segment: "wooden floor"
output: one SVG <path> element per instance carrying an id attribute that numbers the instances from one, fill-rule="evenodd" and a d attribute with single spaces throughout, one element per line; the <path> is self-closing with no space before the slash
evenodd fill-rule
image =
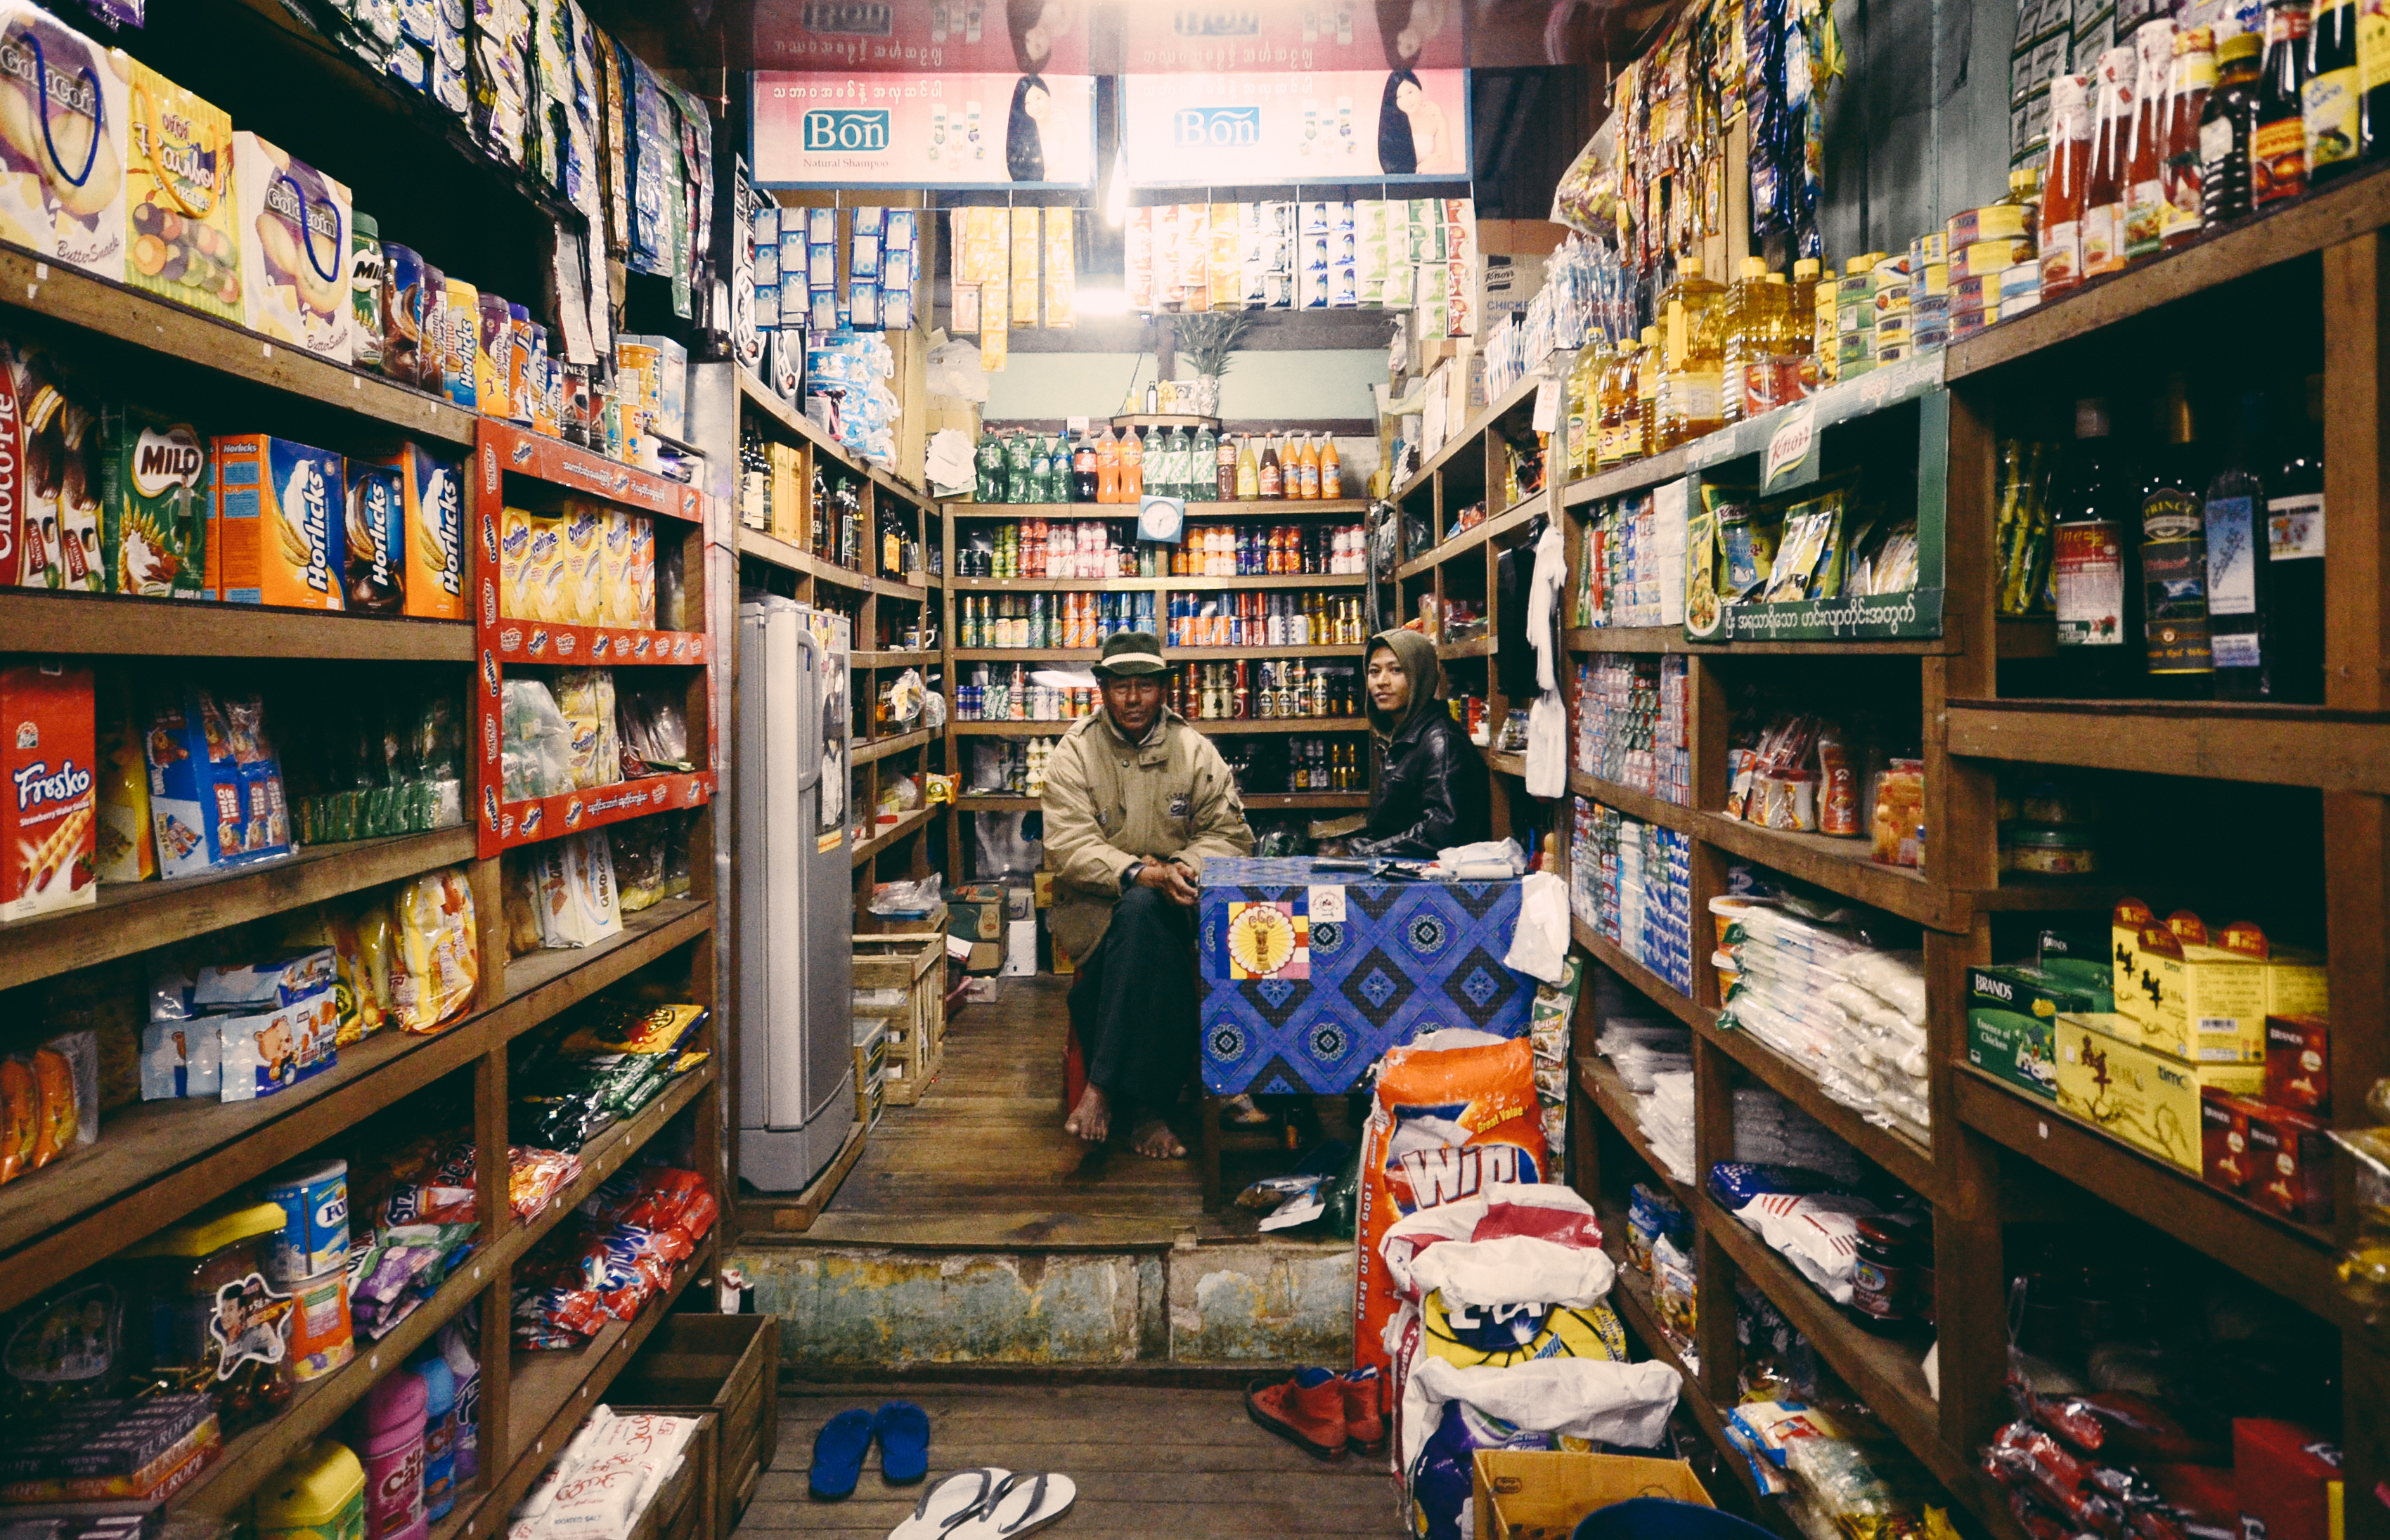
<path id="1" fill-rule="evenodd" d="M 815 1501 L 806 1494 L 812 1443 L 820 1427 L 838 1410 L 904 1398 L 923 1406 L 931 1419 L 930 1477 L 975 1466 L 1068 1474 L 1079 1487 L 1075 1508 L 1048 1533 L 1097 1540 L 1400 1535 L 1396 1489 L 1383 1456 L 1320 1461 L 1250 1422 L 1240 1392 L 1102 1386 L 827 1386 L 783 1397 L 777 1457 L 740 1525 L 736 1540 L 778 1540 L 782 1534 L 882 1537 L 911 1512 L 922 1488 L 888 1486 L 879 1475 L 876 1445 L 854 1495 L 837 1503 Z"/>
<path id="2" fill-rule="evenodd" d="M 1199 1169 L 1193 1158 L 1165 1161 L 1141 1157 L 1122 1139 L 1092 1149 L 1062 1130 L 1061 1084 L 1068 980 L 1043 977 L 1002 980 L 998 1000 L 965 1006 L 948 1026 L 943 1069 L 918 1106 L 886 1109 L 854 1169 L 803 1241 L 1069 1247 L 1167 1246 L 1189 1232 L 1205 1238 L 1253 1231 L 1253 1216 L 1232 1209 L 1216 1218 L 1201 1213 Z M 1194 1147 L 1193 1108 L 1177 1120 L 1181 1142 Z"/>

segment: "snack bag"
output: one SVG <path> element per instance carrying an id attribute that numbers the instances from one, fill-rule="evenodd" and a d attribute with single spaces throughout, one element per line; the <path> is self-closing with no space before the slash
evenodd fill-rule
<path id="1" fill-rule="evenodd" d="M 250 132 L 237 130 L 232 136 L 235 188 L 239 204 L 242 319 L 251 330 L 342 364 L 352 362 L 353 318 L 350 274 L 352 201 L 349 187 Z"/>
<path id="2" fill-rule="evenodd" d="M 1503 1040 L 1465 1028 L 1424 1033 L 1384 1056 L 1362 1146 L 1360 1206 L 1356 1223 L 1356 1367 L 1388 1368 L 1391 1359 L 1381 1337 L 1396 1303 L 1379 1248 L 1385 1232 L 1396 1220 L 1442 1204 L 1477 1197 L 1497 1183 L 1538 1184 L 1543 1180 L 1547 1151 L 1538 1118 L 1530 1039 Z"/>
<path id="3" fill-rule="evenodd" d="M 131 70 L 126 197 L 129 243 L 122 274 L 127 284 L 235 323 L 243 319 L 238 211 L 235 197 L 230 114 L 169 81 L 144 62 L 133 60 Z"/>
<path id="4" fill-rule="evenodd" d="M 434 1033 L 469 1007 L 477 988 L 479 972 L 478 940 L 469 882 L 464 867 L 452 867 L 426 874 L 400 885 L 395 895 L 397 953 L 392 983 L 394 1020 L 407 1033 Z"/>
<path id="5" fill-rule="evenodd" d="M 0 0 L 0 53 L 16 62 L 0 78 L 7 100 L 0 120 L 0 237 L 46 258 L 78 266 L 114 281 L 125 277 L 128 58 L 100 45 L 24 0 Z"/>

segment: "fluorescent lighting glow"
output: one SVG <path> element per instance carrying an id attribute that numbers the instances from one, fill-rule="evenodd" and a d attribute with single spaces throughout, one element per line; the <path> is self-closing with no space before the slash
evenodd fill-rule
<path id="1" fill-rule="evenodd" d="M 1124 225 L 1128 206 L 1124 149 L 1116 150 L 1115 161 L 1112 171 L 1111 187 L 1105 203 L 1105 215 L 1108 225 L 1114 229 Z"/>
<path id="2" fill-rule="evenodd" d="M 1076 290 L 1072 302 L 1075 314 L 1086 317 L 1104 317 L 1124 315 L 1129 313 L 1129 303 L 1124 288 L 1082 288 Z"/>

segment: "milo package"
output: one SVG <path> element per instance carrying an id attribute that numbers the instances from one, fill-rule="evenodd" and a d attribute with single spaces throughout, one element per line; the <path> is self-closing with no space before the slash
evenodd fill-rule
<path id="1" fill-rule="evenodd" d="M 209 446 L 191 425 L 111 406 L 102 415 L 100 466 L 101 536 L 110 591 L 122 594 L 176 598 L 202 598 L 206 534 L 212 500 Z"/>

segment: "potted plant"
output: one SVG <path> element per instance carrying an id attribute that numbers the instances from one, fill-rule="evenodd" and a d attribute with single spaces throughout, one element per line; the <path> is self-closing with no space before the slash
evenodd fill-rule
<path id="1" fill-rule="evenodd" d="M 1180 314 L 1173 319 L 1176 353 L 1195 368 L 1195 415 L 1216 417 L 1219 414 L 1220 377 L 1225 374 L 1239 340 L 1252 323 L 1250 315 L 1242 312 L 1208 312 Z"/>

